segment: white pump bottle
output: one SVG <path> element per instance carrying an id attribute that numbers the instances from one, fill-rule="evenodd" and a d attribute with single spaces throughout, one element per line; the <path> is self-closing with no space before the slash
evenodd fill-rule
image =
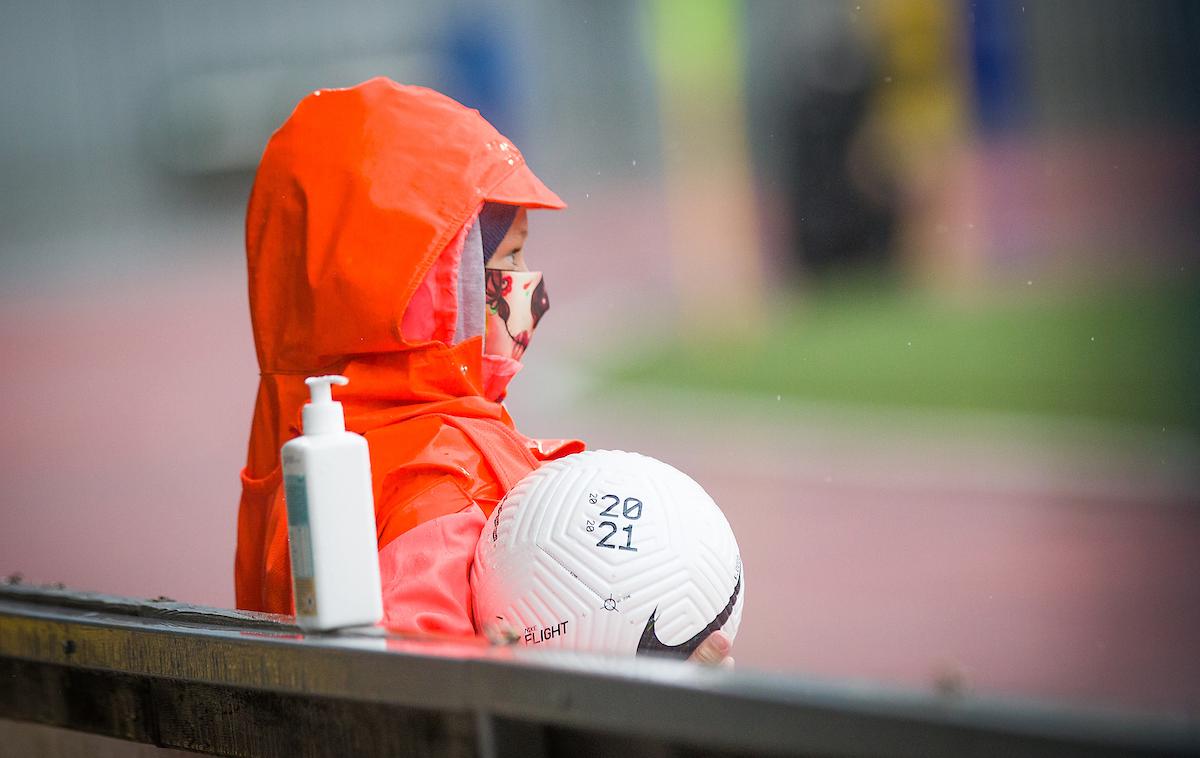
<path id="1" fill-rule="evenodd" d="M 291 566 L 297 625 L 308 631 L 320 631 L 379 622 L 383 617 L 375 516 L 367 439 L 345 429 L 343 406 L 332 400 L 331 384 L 345 385 L 349 381 L 343 376 L 331 375 L 306 378 L 312 400 L 302 408 L 303 435 L 284 444 L 281 451 L 288 518 Z"/>

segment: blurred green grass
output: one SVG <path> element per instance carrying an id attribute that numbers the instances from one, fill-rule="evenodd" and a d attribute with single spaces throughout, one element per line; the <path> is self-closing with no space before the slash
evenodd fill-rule
<path id="1" fill-rule="evenodd" d="M 993 293 L 969 303 L 913 293 L 879 282 L 840 283 L 788 299 L 771 307 L 766 332 L 754 338 L 688 335 L 654 335 L 625 354 L 629 359 L 607 373 L 615 383 L 715 390 L 841 404 L 1004 411 L 1058 417 L 1079 417 L 1147 425 L 1195 434 L 1200 430 L 1200 283 L 1191 277 L 1167 282 L 1117 282 L 1074 289 L 1033 286 Z"/>

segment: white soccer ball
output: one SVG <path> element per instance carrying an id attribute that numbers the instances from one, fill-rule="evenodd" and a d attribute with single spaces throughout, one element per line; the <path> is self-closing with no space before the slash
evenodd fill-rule
<path id="1" fill-rule="evenodd" d="M 544 464 L 515 486 L 496 508 L 480 536 L 471 573 L 476 625 L 491 636 L 506 636 L 531 647 L 623 654 L 656 654 L 687 658 L 711 632 L 722 629 L 731 639 L 736 635 L 743 609 L 745 589 L 740 553 L 728 521 L 702 487 L 684 473 L 654 458 L 622 451 L 588 451 Z"/>

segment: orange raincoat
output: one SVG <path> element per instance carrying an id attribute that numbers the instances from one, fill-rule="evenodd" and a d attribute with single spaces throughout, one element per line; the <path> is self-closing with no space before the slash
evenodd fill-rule
<path id="1" fill-rule="evenodd" d="M 249 200 L 246 231 L 251 316 L 261 374 L 240 501 L 235 575 L 238 608 L 293 613 L 285 504 L 281 485 L 280 446 L 300 432 L 300 410 L 308 395 L 304 377 L 337 372 L 351 379 L 334 397 L 344 405 L 347 427 L 369 441 L 386 623 L 408 631 L 472 634 L 469 567 L 482 524 L 509 488 L 544 460 L 584 449 L 578 441 L 535 442 L 518 433 L 503 406 L 486 398 L 499 396 L 510 375 L 489 373 L 479 336 L 452 343 L 458 306 L 457 273 L 465 234 L 485 200 L 537 208 L 566 207 L 526 166 L 520 152 L 478 114 L 433 91 L 377 78 L 348 89 L 317 91 L 304 98 L 267 144 Z"/>

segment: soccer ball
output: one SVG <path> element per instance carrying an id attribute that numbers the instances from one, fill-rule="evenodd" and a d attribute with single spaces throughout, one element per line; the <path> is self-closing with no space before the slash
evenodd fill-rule
<path id="1" fill-rule="evenodd" d="M 476 626 L 493 638 L 504 637 L 529 646 L 629 655 L 655 654 L 687 658 L 711 632 L 722 629 L 732 640 L 741 620 L 745 588 L 739 549 L 729 524 L 716 504 L 696 482 L 670 465 L 643 455 L 618 451 L 588 451 L 544 464 L 519 482 L 497 506 L 481 534 L 471 572 Z"/>

